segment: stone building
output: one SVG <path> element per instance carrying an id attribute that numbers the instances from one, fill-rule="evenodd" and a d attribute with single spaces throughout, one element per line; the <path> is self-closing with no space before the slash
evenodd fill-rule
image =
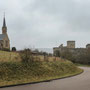
<path id="1" fill-rule="evenodd" d="M 75 48 L 75 41 L 67 41 L 67 48 Z"/>
<path id="2" fill-rule="evenodd" d="M 67 41 L 67 46 L 63 46 L 63 44 L 62 44 L 58 47 L 54 47 L 53 50 L 53 55 L 56 56 L 57 56 L 57 51 L 61 56 L 62 53 L 67 51 L 71 52 L 74 56 L 76 56 L 83 53 L 86 53 L 87 50 L 90 49 L 90 44 L 88 44 L 87 43 L 86 48 L 75 48 L 75 41 Z"/>
<path id="3" fill-rule="evenodd" d="M 10 42 L 7 32 L 7 25 L 6 27 L 5 15 L 3 19 L 2 34 L 0 34 L 0 49 L 3 50 L 5 49 L 10 50 Z"/>
<path id="4" fill-rule="evenodd" d="M 87 43 L 86 48 L 90 49 L 90 44 L 88 44 Z"/>

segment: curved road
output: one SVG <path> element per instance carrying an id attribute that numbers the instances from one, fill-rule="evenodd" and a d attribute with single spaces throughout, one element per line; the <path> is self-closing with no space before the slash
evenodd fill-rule
<path id="1" fill-rule="evenodd" d="M 64 79 L 54 80 L 50 82 L 46 82 L 35 84 L 27 85 L 19 86 L 4 88 L 0 88 L 0 90 L 90 90 L 90 68 L 88 67 L 81 67 L 84 69 L 84 73 L 81 74 L 73 77 Z"/>

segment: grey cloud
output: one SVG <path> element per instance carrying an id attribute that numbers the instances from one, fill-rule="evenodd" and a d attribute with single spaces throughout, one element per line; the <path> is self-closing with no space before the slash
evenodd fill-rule
<path id="1" fill-rule="evenodd" d="M 88 0 L 6 0 L 8 1 L 5 0 L 1 1 L 0 2 L 0 26 L 1 28 L 2 24 L 3 13 L 5 9 L 6 15 L 6 19 L 7 23 L 8 31 L 10 38 L 11 42 L 11 46 L 15 46 L 19 49 L 29 45 L 37 47 L 52 47 L 57 46 L 62 43 L 64 43 L 68 40 L 72 39 L 77 41 L 77 45 L 81 47 L 80 43 L 83 43 L 82 46 L 85 46 L 86 43 L 90 42 L 90 40 L 88 39 L 90 32 L 90 14 L 89 10 L 90 6 L 90 1 Z M 82 42 L 81 40 L 82 38 Z"/>
<path id="2" fill-rule="evenodd" d="M 81 1 L 81 0 L 79 2 L 74 0 L 52 0 L 54 1 L 50 0 L 43 0 L 45 1 L 40 0 L 36 0 L 36 1 L 33 6 L 33 10 L 35 11 L 39 11 L 39 12 L 47 15 L 54 16 L 54 18 L 58 19 L 59 23 L 61 19 L 61 22 L 63 22 L 67 23 L 67 28 L 69 27 L 71 29 L 75 31 L 75 30 L 78 31 L 89 31 L 90 27 L 90 14 L 89 10 L 90 6 L 90 1 L 84 0 Z"/>

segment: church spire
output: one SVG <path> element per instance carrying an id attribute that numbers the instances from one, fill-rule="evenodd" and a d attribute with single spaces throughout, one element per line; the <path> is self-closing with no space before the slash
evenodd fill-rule
<path id="1" fill-rule="evenodd" d="M 5 16 L 5 12 L 4 14 L 3 23 L 3 27 L 6 27 L 6 23 Z"/>
<path id="2" fill-rule="evenodd" d="M 5 17 L 5 12 L 4 14 L 3 23 L 2 30 L 2 34 L 7 34 L 7 30 Z"/>

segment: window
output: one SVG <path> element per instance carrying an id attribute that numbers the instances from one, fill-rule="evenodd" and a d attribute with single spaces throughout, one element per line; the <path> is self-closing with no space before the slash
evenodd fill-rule
<path id="1" fill-rule="evenodd" d="M 8 47 L 8 41 L 6 41 L 6 47 Z"/>

